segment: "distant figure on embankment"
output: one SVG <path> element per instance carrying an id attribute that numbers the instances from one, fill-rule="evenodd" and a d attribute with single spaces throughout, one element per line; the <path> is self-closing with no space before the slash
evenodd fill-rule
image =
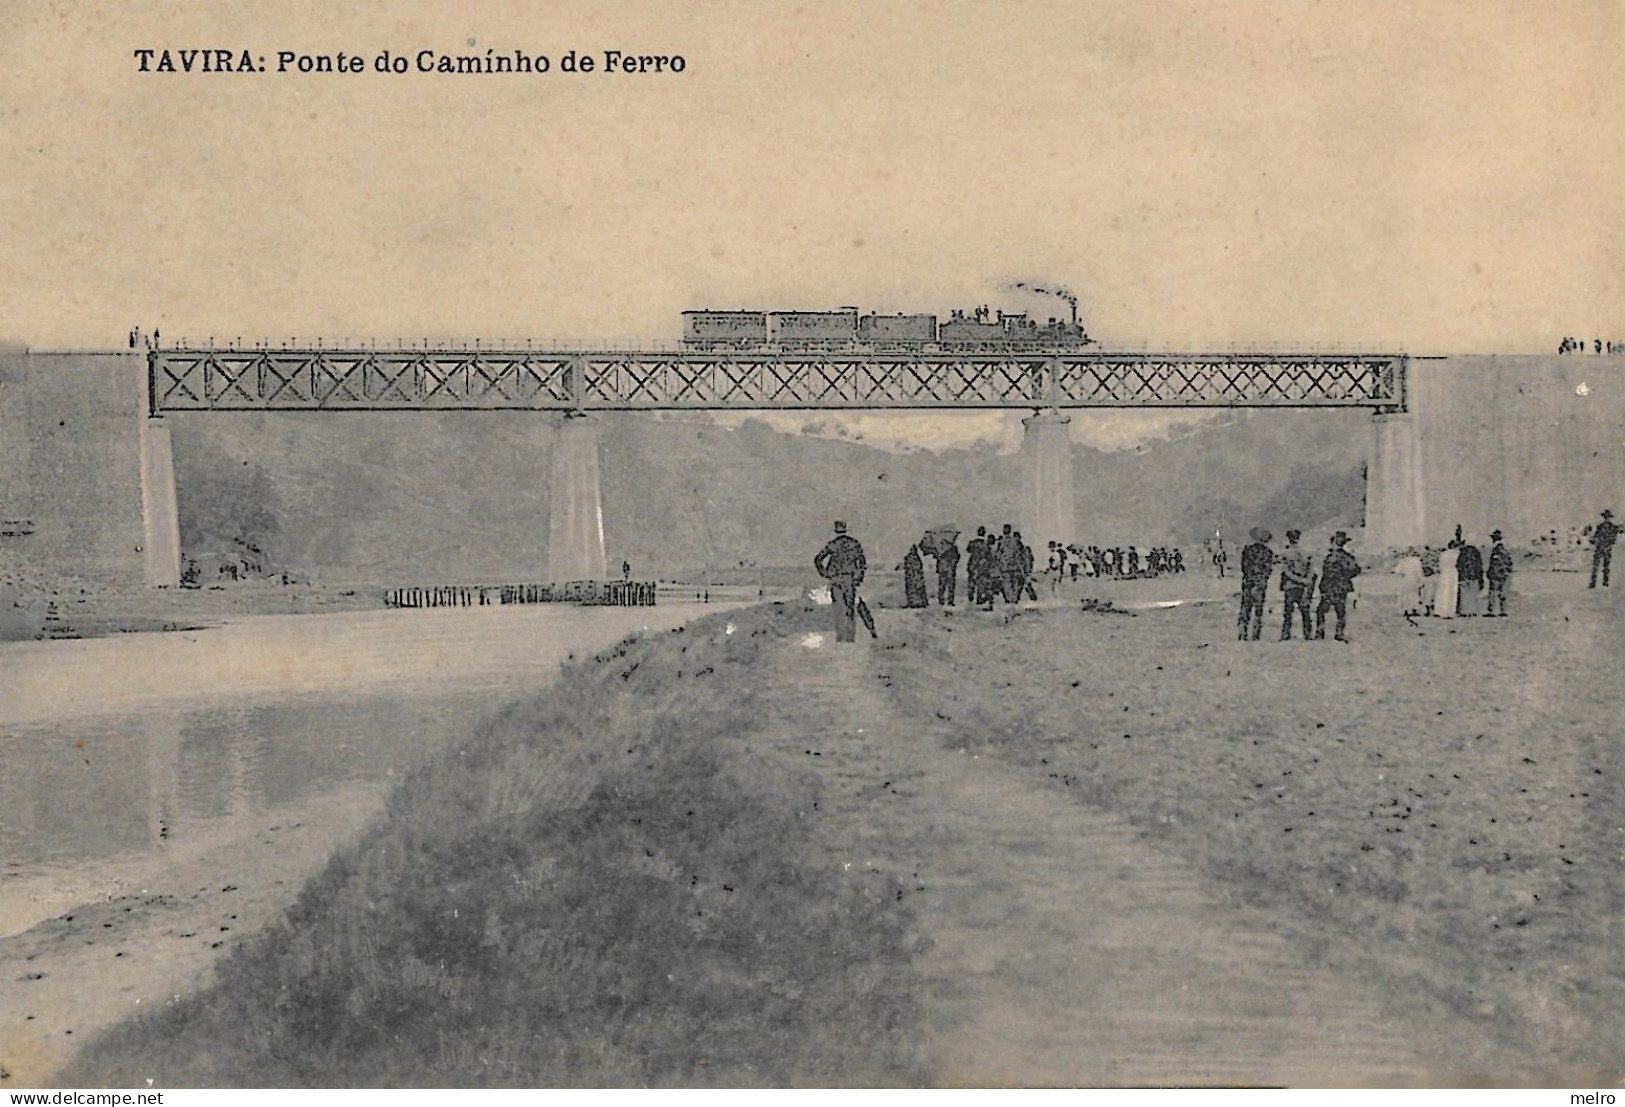
<path id="1" fill-rule="evenodd" d="M 1602 586 L 1609 587 L 1609 579 L 1612 551 L 1621 530 L 1613 521 L 1613 513 L 1606 509 L 1601 512 L 1601 522 L 1594 528 L 1592 537 L 1593 553 L 1590 587 L 1595 588 L 1598 582 L 1599 567 L 1601 572 Z"/>

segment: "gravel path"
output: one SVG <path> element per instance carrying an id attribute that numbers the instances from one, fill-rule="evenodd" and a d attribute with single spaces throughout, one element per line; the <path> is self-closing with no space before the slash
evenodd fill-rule
<path id="1" fill-rule="evenodd" d="M 883 643 L 838 648 L 827 639 L 816 648 L 792 639 L 778 644 L 766 677 L 778 719 L 776 753 L 812 766 L 826 781 L 823 832 L 850 850 L 851 863 L 895 875 L 910 892 L 928 950 L 919 961 L 928 981 L 925 1058 L 937 1082 L 947 1085 L 1420 1085 L 1450 1079 L 1453 1066 L 1484 1048 L 1474 1028 L 1428 1013 L 1422 1027 L 1408 989 L 1391 985 L 1368 966 L 1342 962 L 1323 936 L 1296 934 L 1265 913 L 1233 902 L 1189 865 L 1152 846 L 1130 826 L 997 761 L 949 748 L 943 722 L 906 713 L 892 701 L 889 655 Z"/>

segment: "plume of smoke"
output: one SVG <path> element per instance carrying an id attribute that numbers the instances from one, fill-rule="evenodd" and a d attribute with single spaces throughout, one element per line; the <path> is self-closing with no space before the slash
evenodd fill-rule
<path id="1" fill-rule="evenodd" d="M 1055 296 L 1067 302 L 1071 310 L 1072 322 L 1077 323 L 1078 296 L 1063 286 L 1057 285 L 1053 287 L 1041 286 L 1030 282 L 1018 281 L 1008 286 L 1016 290 L 1026 291 L 1041 295 Z"/>

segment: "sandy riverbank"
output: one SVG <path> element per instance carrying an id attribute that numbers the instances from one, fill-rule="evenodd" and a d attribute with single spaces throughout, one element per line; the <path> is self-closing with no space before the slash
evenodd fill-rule
<path id="1" fill-rule="evenodd" d="M 211 979 L 215 966 L 283 913 L 336 849 L 349 844 L 382 806 L 383 788 L 362 784 L 272 813 L 260 812 L 220 828 L 201 846 L 105 862 L 89 869 L 46 874 L 3 883 L 7 916 L 15 925 L 39 912 L 54 908 L 52 916 L 0 940 L 0 1034 L 7 1087 L 39 1087 L 91 1037 L 127 1017 L 192 993 Z"/>

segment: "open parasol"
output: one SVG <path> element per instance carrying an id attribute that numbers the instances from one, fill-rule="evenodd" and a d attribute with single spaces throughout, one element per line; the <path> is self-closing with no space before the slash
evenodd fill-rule
<path id="1" fill-rule="evenodd" d="M 928 529 L 919 544 L 921 551 L 935 557 L 940 555 L 957 541 L 960 531 L 958 527 L 950 524 L 945 524 Z"/>

